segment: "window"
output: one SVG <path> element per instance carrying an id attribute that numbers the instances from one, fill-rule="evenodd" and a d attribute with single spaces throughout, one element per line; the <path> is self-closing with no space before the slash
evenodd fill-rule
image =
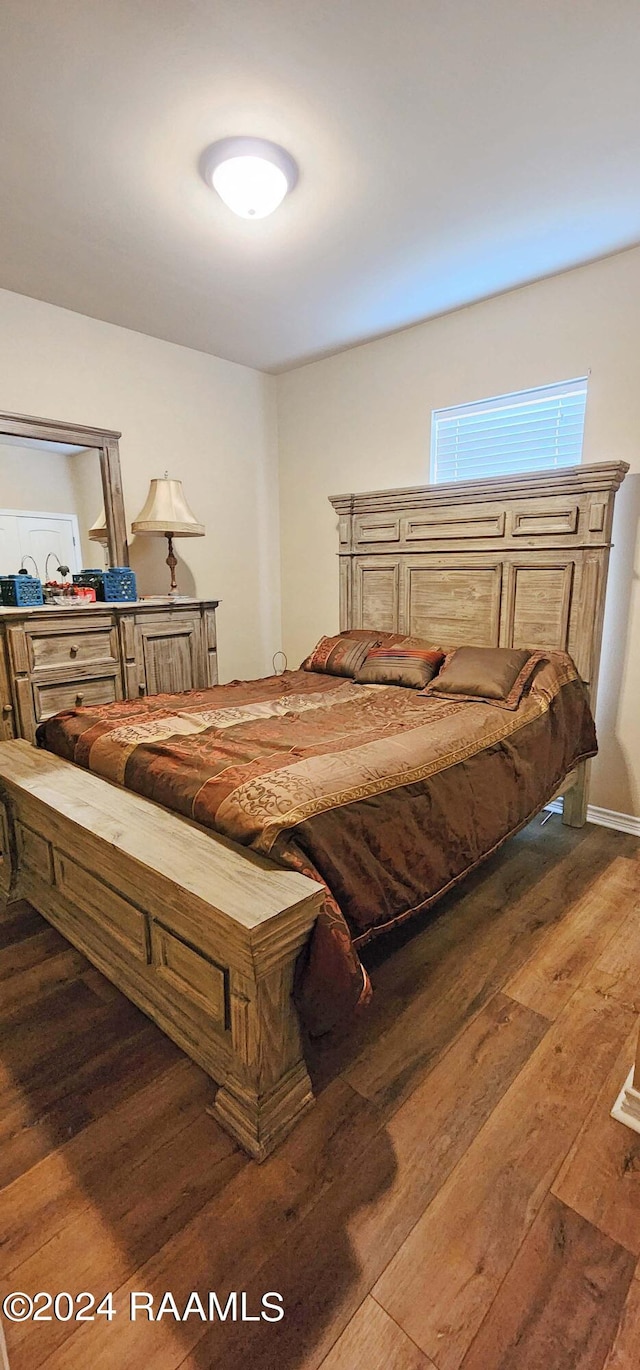
<path id="1" fill-rule="evenodd" d="M 519 392 L 456 407 L 432 411 L 431 482 L 436 483 L 464 480 L 576 465 L 581 461 L 587 388 L 587 377 L 558 384 Z"/>

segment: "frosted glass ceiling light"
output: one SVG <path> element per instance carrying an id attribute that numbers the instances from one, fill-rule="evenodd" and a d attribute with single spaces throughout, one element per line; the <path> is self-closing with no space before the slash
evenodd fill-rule
<path id="1" fill-rule="evenodd" d="M 266 140 L 248 137 L 231 137 L 220 140 L 209 147 L 203 155 L 201 165 L 203 177 L 233 212 L 244 218 L 264 218 L 273 212 L 282 202 L 286 195 L 295 185 L 298 173 L 295 161 L 283 148 Z"/>

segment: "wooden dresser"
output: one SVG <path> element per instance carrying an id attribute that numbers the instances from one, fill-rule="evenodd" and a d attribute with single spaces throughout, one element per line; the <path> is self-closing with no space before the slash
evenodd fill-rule
<path id="1" fill-rule="evenodd" d="M 62 709 L 160 693 L 202 688 L 217 683 L 216 629 L 215 613 L 218 601 L 151 599 L 133 603 L 93 604 L 74 607 L 0 608 L 0 738 L 23 737 L 33 742 L 38 723 Z"/>

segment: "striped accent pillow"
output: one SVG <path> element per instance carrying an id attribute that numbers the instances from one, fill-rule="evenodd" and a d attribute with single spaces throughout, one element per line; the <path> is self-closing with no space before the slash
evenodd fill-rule
<path id="1" fill-rule="evenodd" d="M 369 650 L 363 665 L 355 677 L 358 683 L 394 685 L 417 689 L 422 689 L 433 679 L 444 659 L 444 652 L 438 648 L 401 645 L 394 646 L 388 645 Z"/>
<path id="2" fill-rule="evenodd" d="M 312 672 L 324 673 L 349 678 L 355 677 L 371 647 L 376 646 L 380 637 L 374 632 L 361 637 L 353 638 L 343 635 L 321 638 L 311 653 L 303 662 L 300 669 Z"/>

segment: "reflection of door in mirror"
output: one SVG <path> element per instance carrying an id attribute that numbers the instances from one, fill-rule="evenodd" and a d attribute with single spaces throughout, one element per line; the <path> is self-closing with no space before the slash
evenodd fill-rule
<path id="1" fill-rule="evenodd" d="M 0 575 L 15 574 L 23 564 L 30 574 L 37 574 L 42 581 L 59 578 L 58 566 L 68 566 L 71 575 L 85 567 L 103 563 L 102 552 L 88 538 L 88 531 L 104 504 L 99 451 L 69 444 L 0 435 L 0 559 Z"/>
<path id="2" fill-rule="evenodd" d="M 76 515 L 49 514 L 38 512 L 31 514 L 18 511 L 1 511 L 0 516 L 1 537 L 0 572 L 5 575 L 11 566 L 15 570 L 24 565 L 30 574 L 37 574 L 42 581 L 57 576 L 57 567 L 67 565 L 71 574 L 81 570 L 80 534 Z M 15 554 L 8 560 L 5 554 L 5 541 Z"/>

